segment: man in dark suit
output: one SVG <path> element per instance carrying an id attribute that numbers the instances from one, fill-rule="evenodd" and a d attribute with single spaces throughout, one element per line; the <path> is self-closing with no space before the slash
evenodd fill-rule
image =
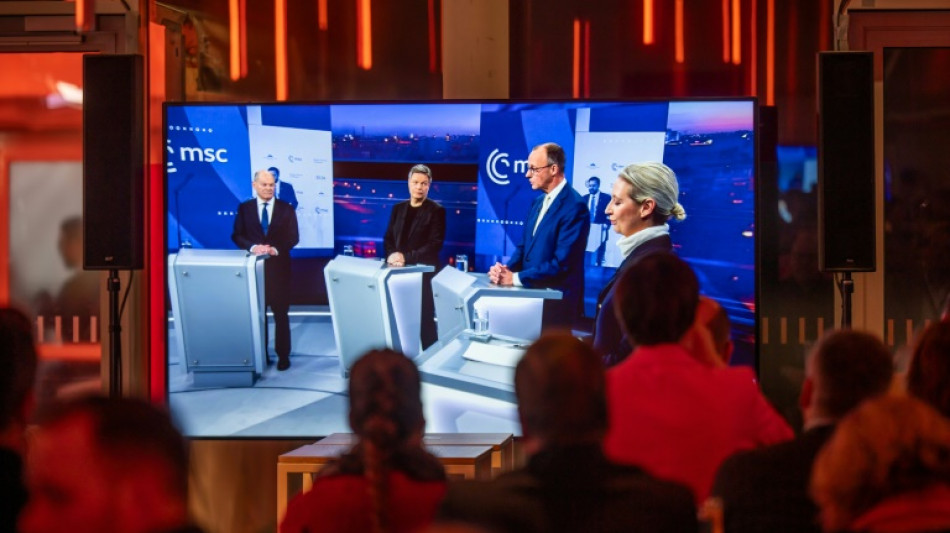
<path id="1" fill-rule="evenodd" d="M 440 266 L 439 254 L 444 243 L 446 214 L 443 207 L 427 197 L 432 181 L 432 171 L 425 165 L 419 164 L 412 167 L 409 173 L 408 183 L 410 199 L 394 206 L 384 238 L 384 248 L 389 266 L 400 267 L 409 264 L 421 264 L 430 265 L 436 268 L 436 272 L 423 274 L 421 325 L 420 335 L 423 349 L 427 348 L 437 340 L 437 332 L 431 281 Z"/>
<path id="2" fill-rule="evenodd" d="M 524 227 L 522 241 L 517 246 L 507 266 L 497 263 L 489 269 L 489 278 L 493 283 L 536 288 L 550 288 L 562 291 L 562 300 L 545 300 L 542 324 L 546 327 L 571 327 L 582 308 L 584 272 L 583 259 L 590 228 L 590 215 L 581 197 L 567 182 L 564 175 L 565 157 L 563 148 L 553 142 L 536 146 L 529 155 L 527 175 L 533 189 L 546 193 L 535 200 Z"/>
<path id="3" fill-rule="evenodd" d="M 595 250 L 592 264 L 602 266 L 604 262 L 607 241 L 609 236 L 610 222 L 605 211 L 610 200 L 610 195 L 605 193 L 600 192 L 601 179 L 596 176 L 591 176 L 586 182 L 589 194 L 583 196 L 583 200 L 588 208 L 592 225 L 600 225 L 600 240 L 597 249 Z"/>
<path id="4" fill-rule="evenodd" d="M 527 350 L 515 369 L 515 390 L 523 436 L 522 444 L 529 459 L 525 468 L 504 474 L 489 482 L 463 482 L 451 484 L 437 516 L 437 522 L 471 524 L 499 533 L 524 533 L 561 531 L 608 532 L 686 532 L 698 530 L 692 495 L 686 487 L 654 478 L 638 467 L 615 464 L 605 458 L 601 445 L 608 419 L 603 365 L 591 347 L 567 333 L 544 334 Z"/>
<path id="5" fill-rule="evenodd" d="M 283 371 L 290 367 L 291 337 L 288 317 L 291 270 L 290 251 L 299 241 L 298 226 L 295 211 L 291 205 L 274 197 L 276 180 L 269 170 L 260 170 L 254 173 L 252 185 L 257 197 L 239 205 L 231 239 L 238 247 L 256 255 L 269 255 L 264 267 L 265 275 L 265 301 L 273 313 L 275 326 L 275 351 L 278 357 L 277 369 Z"/>
<path id="6" fill-rule="evenodd" d="M 868 333 L 851 330 L 836 330 L 824 336 L 813 350 L 806 364 L 806 377 L 800 394 L 805 422 L 805 432 L 794 440 L 761 449 L 737 453 L 723 462 L 716 476 L 711 495 L 721 500 L 726 532 L 821 532 L 816 507 L 809 496 L 809 481 L 815 456 L 832 434 L 837 421 L 864 400 L 886 392 L 891 384 L 893 368 L 890 352 L 878 338 Z"/>
<path id="7" fill-rule="evenodd" d="M 276 186 L 276 198 L 288 203 L 296 210 L 299 204 L 292 184 L 280 180 L 280 170 L 276 167 L 269 167 L 268 169 L 275 178 Z"/>

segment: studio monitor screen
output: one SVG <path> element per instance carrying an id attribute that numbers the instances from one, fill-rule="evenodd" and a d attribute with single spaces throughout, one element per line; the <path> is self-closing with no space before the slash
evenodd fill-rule
<path id="1" fill-rule="evenodd" d="M 819 127 L 818 163 L 819 245 L 819 268 L 824 271 L 872 271 L 876 269 L 875 252 L 875 215 L 873 53 L 869 52 L 824 52 L 819 54 L 819 94 L 818 105 Z"/>
<path id="2" fill-rule="evenodd" d="M 251 180 L 255 170 L 270 169 L 279 179 L 275 196 L 293 204 L 299 228 L 299 243 L 290 252 L 294 287 L 291 305 L 292 367 L 281 373 L 272 365 L 247 386 L 217 386 L 197 381 L 175 342 L 179 327 L 168 313 L 168 403 L 188 435 L 202 437 L 314 437 L 347 430 L 347 378 L 342 375 L 326 300 L 308 297 L 302 287 L 322 280 L 325 261 L 344 252 L 366 258 L 383 259 L 383 237 L 395 205 L 408 199 L 407 177 L 412 166 L 420 162 L 432 168 L 433 180 L 427 196 L 446 208 L 445 238 L 440 258 L 443 268 L 465 254 L 471 271 L 484 273 L 493 263 L 508 261 L 521 237 L 533 201 L 540 193 L 527 180 L 529 151 L 540 143 L 555 142 L 565 148 L 567 185 L 584 197 L 610 194 L 620 171 L 630 163 L 660 160 L 676 172 L 687 219 L 668 223 L 675 252 L 696 270 L 704 293 L 720 301 L 732 320 L 736 365 L 755 363 L 755 239 L 757 112 L 754 98 L 726 100 L 398 102 L 166 104 L 164 128 L 168 255 L 188 250 L 238 250 L 231 238 L 240 204 L 255 195 Z M 423 395 L 428 432 L 519 432 L 515 402 L 444 385 L 423 375 Z M 597 295 L 622 261 L 618 233 L 597 207 L 585 247 L 584 314 L 594 317 Z M 220 347 L 232 341 L 237 332 L 222 325 L 219 332 Z M 231 310 L 219 306 L 207 310 L 220 317 Z"/>

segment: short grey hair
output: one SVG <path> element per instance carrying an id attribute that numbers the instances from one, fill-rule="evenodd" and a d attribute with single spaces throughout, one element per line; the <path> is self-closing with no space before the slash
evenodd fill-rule
<path id="1" fill-rule="evenodd" d="M 681 221 L 686 218 L 686 212 L 682 205 L 677 201 L 679 194 L 678 182 L 674 171 L 665 164 L 658 162 L 644 162 L 627 165 L 618 176 L 631 185 L 630 197 L 640 204 L 647 199 L 653 199 L 656 204 L 655 217 L 662 222 L 667 222 L 671 217 Z"/>
<path id="2" fill-rule="evenodd" d="M 423 164 L 415 164 L 410 170 L 408 174 L 408 179 L 411 179 L 413 174 L 418 173 L 427 175 L 430 185 L 433 180 L 433 175 L 431 169 L 427 166 Z"/>
<path id="3" fill-rule="evenodd" d="M 275 178 L 275 183 L 277 179 L 271 171 L 267 169 L 261 169 L 259 170 L 258 170 L 254 173 L 252 181 L 257 182 L 259 177 L 265 174 L 271 175 L 271 176 Z"/>

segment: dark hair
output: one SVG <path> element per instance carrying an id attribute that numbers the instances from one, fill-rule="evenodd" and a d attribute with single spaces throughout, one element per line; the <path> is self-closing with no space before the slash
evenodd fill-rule
<path id="1" fill-rule="evenodd" d="M 893 375 L 893 365 L 891 353 L 879 338 L 867 332 L 845 329 L 831 331 L 824 335 L 815 346 L 811 354 L 810 366 L 816 381 L 815 402 L 821 409 L 823 414 L 837 418 L 842 417 L 866 399 L 885 393 L 889 389 Z"/>
<path id="2" fill-rule="evenodd" d="M 950 417 L 950 322 L 941 321 L 932 323 L 924 329 L 916 343 L 910 363 L 907 375 L 907 388 L 910 393 L 930 404 L 945 416 Z"/>
<path id="3" fill-rule="evenodd" d="M 421 399 L 420 375 L 414 362 L 403 354 L 387 349 L 370 351 L 358 359 L 351 369 L 349 385 L 349 399 L 350 403 L 349 422 L 352 429 L 359 438 L 359 442 L 350 453 L 344 456 L 327 473 L 360 473 L 367 478 L 374 512 L 373 519 L 374 531 L 386 531 L 387 479 L 389 470 L 399 470 L 418 480 L 444 479 L 444 472 L 440 463 L 422 448 L 420 438 L 425 424 Z"/>
<path id="4" fill-rule="evenodd" d="M 694 319 L 699 296 L 698 278 L 688 264 L 674 254 L 663 252 L 649 255 L 639 260 L 625 270 L 616 284 L 614 310 L 618 320 L 635 345 L 650 345 L 678 342 L 691 326 Z"/>
<path id="5" fill-rule="evenodd" d="M 518 408 L 525 433 L 536 436 L 551 444 L 560 444 L 600 442 L 607 428 L 607 407 L 606 402 L 604 368 L 600 358 L 591 347 L 566 332 L 546 333 L 531 345 L 517 365 L 515 373 L 515 390 L 518 402 Z"/>
<path id="6" fill-rule="evenodd" d="M 76 239 L 82 239 L 82 223 L 83 225 L 82 217 L 78 216 L 72 216 L 63 220 L 60 225 L 60 233 L 66 238 L 71 240 Z"/>
<path id="7" fill-rule="evenodd" d="M 535 146 L 532 151 L 542 149 L 545 151 L 548 165 L 557 165 L 560 172 L 559 173 L 563 174 L 565 169 L 564 167 L 566 159 L 565 153 L 562 147 L 556 143 L 548 142 Z"/>
<path id="8" fill-rule="evenodd" d="M 276 182 L 280 180 L 280 172 L 279 168 L 271 166 L 266 170 L 271 173 L 275 179 L 275 183 Z"/>
<path id="9" fill-rule="evenodd" d="M 32 323 L 26 315 L 16 309 L 8 308 L 0 308 L 0 428 L 6 427 L 20 416 L 20 411 L 34 386 L 37 364 L 37 356 L 32 333 Z"/>
<path id="10" fill-rule="evenodd" d="M 589 186 L 590 182 L 592 181 L 596 181 L 598 185 L 602 182 L 601 181 L 599 177 L 595 176 L 591 176 L 586 180 L 585 185 Z"/>
<path id="11" fill-rule="evenodd" d="M 139 475 L 137 471 L 143 463 L 157 466 L 165 477 L 153 482 L 165 484 L 165 488 L 182 502 L 187 500 L 189 458 L 187 444 L 167 413 L 158 407 L 141 400 L 129 398 L 110 398 L 98 396 L 88 396 L 53 406 L 40 421 L 40 426 L 49 427 L 80 417 L 89 417 L 92 425 L 92 440 L 104 465 L 116 472 L 131 476 Z"/>

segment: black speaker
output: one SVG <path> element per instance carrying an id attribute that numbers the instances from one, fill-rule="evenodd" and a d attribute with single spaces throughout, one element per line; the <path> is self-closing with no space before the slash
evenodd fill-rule
<path id="1" fill-rule="evenodd" d="M 83 202 L 84 270 L 139 269 L 143 268 L 144 176 L 144 107 L 143 62 L 141 55 L 90 55 L 83 57 Z"/>
<path id="2" fill-rule="evenodd" d="M 818 176 L 819 268 L 823 271 L 872 271 L 876 270 L 875 236 L 874 106 L 873 85 L 873 52 L 823 52 L 818 54 Z"/>

